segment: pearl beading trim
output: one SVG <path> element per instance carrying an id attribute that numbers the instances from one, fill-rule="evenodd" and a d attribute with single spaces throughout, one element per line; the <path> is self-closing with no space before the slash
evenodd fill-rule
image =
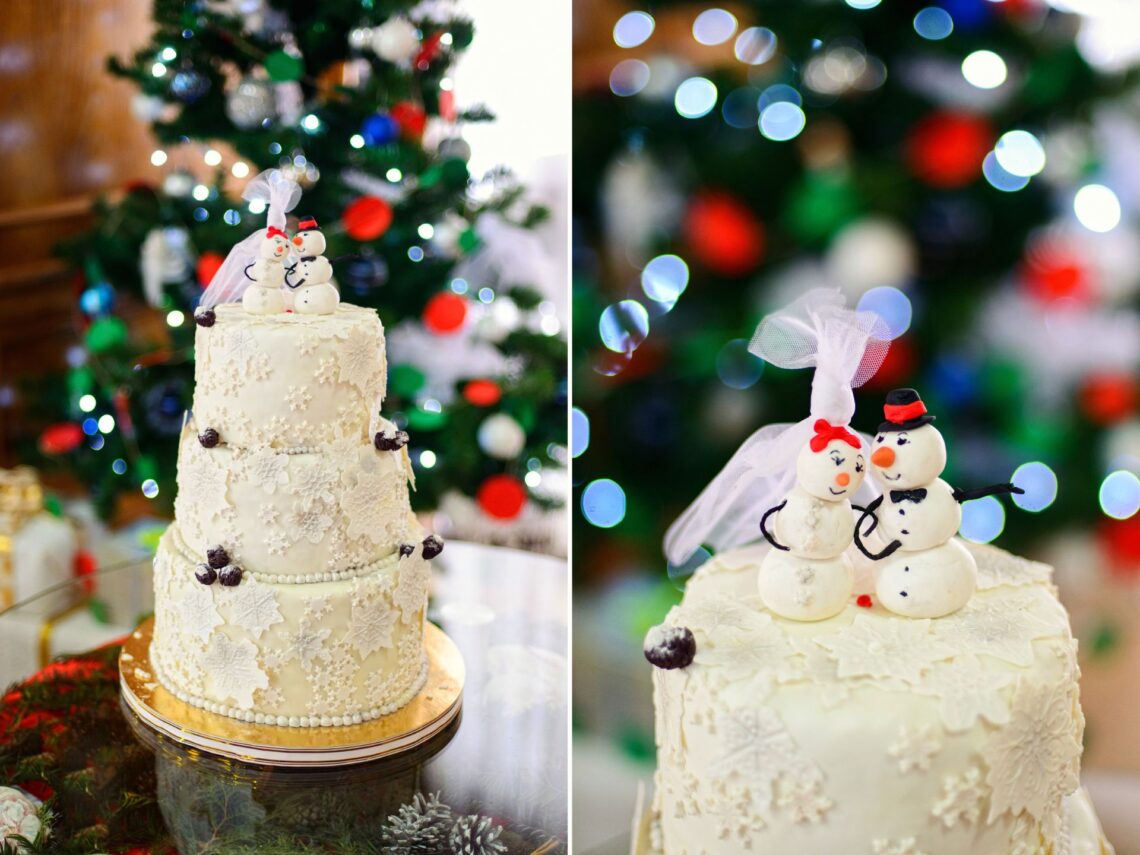
<path id="1" fill-rule="evenodd" d="M 335 715 L 324 715 L 290 716 L 244 710 L 209 701 L 180 690 L 171 689 L 165 679 L 156 657 L 152 657 L 152 667 L 160 683 L 180 700 L 197 708 L 248 723 L 297 728 L 350 726 L 367 722 L 390 714 L 406 705 L 420 692 L 426 682 L 428 669 L 426 653 L 421 659 L 420 673 L 408 688 L 395 699 L 385 704 L 362 711 Z"/>

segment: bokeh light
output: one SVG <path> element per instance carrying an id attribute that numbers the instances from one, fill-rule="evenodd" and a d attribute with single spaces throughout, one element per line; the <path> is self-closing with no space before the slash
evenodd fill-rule
<path id="1" fill-rule="evenodd" d="M 794 103 L 782 101 L 770 105 L 762 111 L 759 121 L 759 127 L 763 136 L 774 141 L 786 141 L 794 138 L 800 134 L 806 123 L 806 117 L 801 107 Z"/>
<path id="2" fill-rule="evenodd" d="M 745 339 L 735 339 L 726 343 L 716 355 L 716 370 L 718 377 L 726 386 L 739 390 L 751 387 L 761 378 L 765 362 L 748 351 L 749 341 Z"/>
<path id="3" fill-rule="evenodd" d="M 655 22 L 652 16 L 642 11 L 634 11 L 623 15 L 614 26 L 613 35 L 614 42 L 621 48 L 631 48 L 643 44 L 653 33 L 655 26 Z"/>
<path id="4" fill-rule="evenodd" d="M 589 483 L 583 491 L 581 499 L 581 507 L 583 515 L 592 525 L 602 528 L 611 528 L 617 525 L 624 519 L 626 511 L 626 497 L 623 489 L 612 479 L 598 479 Z"/>
<path id="5" fill-rule="evenodd" d="M 908 330 L 912 322 L 913 310 L 910 299 L 900 289 L 889 286 L 881 286 L 869 289 L 860 298 L 857 305 L 859 311 L 872 312 L 880 316 L 887 325 L 892 339 L 897 338 Z"/>
<path id="6" fill-rule="evenodd" d="M 714 108 L 717 98 L 717 90 L 714 84 L 706 78 L 700 77 L 694 77 L 685 80 L 677 88 L 674 100 L 676 110 L 682 117 L 693 119 L 705 116 Z"/>
<path id="7" fill-rule="evenodd" d="M 722 114 L 726 123 L 732 127 L 742 129 L 756 127 L 759 118 L 758 99 L 759 92 L 751 87 L 741 87 L 731 92 L 724 100 L 722 107 Z"/>
<path id="8" fill-rule="evenodd" d="M 1132 472 L 1125 470 L 1118 470 L 1109 474 L 1103 481 L 1099 490 L 1099 501 L 1101 509 L 1107 516 L 1117 519 L 1126 519 L 1136 514 L 1140 507 L 1140 479 Z"/>
<path id="9" fill-rule="evenodd" d="M 803 103 L 802 94 L 794 87 L 787 84 L 774 84 L 764 89 L 758 100 L 758 107 L 762 113 L 770 105 L 780 102 L 789 102 L 799 106 Z"/>
<path id="10" fill-rule="evenodd" d="M 693 36 L 700 44 L 711 45 L 721 44 L 731 38 L 736 33 L 737 23 L 736 17 L 724 9 L 715 8 L 702 11 L 693 22 Z"/>
<path id="11" fill-rule="evenodd" d="M 850 7 L 857 10 L 867 10 L 872 9 L 880 5 L 881 0 L 845 0 L 846 4 Z"/>
<path id="12" fill-rule="evenodd" d="M 113 461 L 111 468 L 116 475 L 121 475 L 125 473 L 127 469 L 127 462 L 122 458 L 118 458 Z"/>
<path id="13" fill-rule="evenodd" d="M 735 41 L 734 54 L 739 61 L 751 65 L 760 65 L 767 61 L 774 55 L 777 45 L 777 37 L 772 30 L 762 27 L 751 27 L 742 31 Z"/>
<path id="14" fill-rule="evenodd" d="M 642 91 L 649 82 L 651 75 L 650 67 L 643 61 L 635 59 L 628 59 L 620 62 L 613 69 L 610 76 L 610 88 L 614 94 L 623 97 L 635 95 Z"/>
<path id="15" fill-rule="evenodd" d="M 90 417 L 83 420 L 81 424 L 81 428 L 84 433 L 89 436 L 94 435 L 98 432 L 98 421 L 94 418 Z"/>
<path id="16" fill-rule="evenodd" d="M 994 153 L 998 163 L 1007 172 L 1015 176 L 1030 177 L 1038 174 L 1045 168 L 1046 156 L 1043 145 L 1033 134 L 1023 130 L 1013 130 L 1002 135 L 995 146 Z"/>
<path id="17" fill-rule="evenodd" d="M 1079 222 L 1086 228 L 1094 232 L 1103 233 L 1110 231 L 1119 224 L 1121 217 L 1121 205 L 1115 193 L 1106 186 L 1098 184 L 1089 184 L 1078 190 L 1074 198 L 1074 212 Z"/>
<path id="18" fill-rule="evenodd" d="M 922 9 L 914 17 L 914 28 L 917 34 L 923 38 L 934 41 L 947 38 L 953 31 L 953 19 L 947 11 L 939 7 L 933 6 Z"/>
<path id="19" fill-rule="evenodd" d="M 979 50 L 971 53 L 964 58 L 961 66 L 962 74 L 969 83 L 980 89 L 991 89 L 996 88 L 1003 84 L 1007 77 L 1007 68 L 1003 59 L 997 54 L 988 50 Z"/>
<path id="20" fill-rule="evenodd" d="M 79 409 L 83 412 L 90 412 L 96 407 L 96 400 L 94 396 L 90 394 L 85 394 L 80 397 L 78 403 Z"/>
<path id="21" fill-rule="evenodd" d="M 152 499 L 158 496 L 159 492 L 159 487 L 157 483 L 154 479 L 147 479 L 142 482 L 141 489 L 144 496 L 149 499 Z"/>
<path id="22" fill-rule="evenodd" d="M 991 495 L 980 499 L 964 502 L 962 506 L 962 519 L 959 533 L 965 539 L 979 543 L 988 543 L 1000 535 L 1005 526 L 1005 512 L 1004 507 L 999 500 Z"/>
<path id="23" fill-rule="evenodd" d="M 110 414 L 105 414 L 100 416 L 97 422 L 97 427 L 100 432 L 106 434 L 114 430 L 115 426 L 115 418 Z"/>
<path id="24" fill-rule="evenodd" d="M 571 453 L 573 458 L 577 458 L 586 452 L 589 446 L 590 438 L 590 424 L 588 416 L 579 407 L 573 407 L 571 413 L 570 437 L 571 441 Z"/>
<path id="25" fill-rule="evenodd" d="M 1011 499 L 1018 507 L 1031 512 L 1039 512 L 1051 506 L 1058 495 L 1058 478 L 1050 467 L 1043 462 L 1033 461 L 1021 465 L 1014 472 L 1011 478 L 1012 483 L 1026 492 L 1022 494 L 1011 494 Z"/>
<path id="26" fill-rule="evenodd" d="M 982 169 L 983 175 L 988 183 L 997 190 L 1004 192 L 1016 192 L 1027 186 L 1030 180 L 1028 177 L 1016 175 L 1009 172 L 1001 165 L 995 153 L 990 151 L 983 161 Z"/>
<path id="27" fill-rule="evenodd" d="M 642 288 L 647 297 L 658 304 L 667 311 L 673 308 L 677 301 L 688 285 L 689 271 L 687 264 L 680 257 L 670 254 L 654 257 L 644 268 L 641 277 Z"/>
<path id="28" fill-rule="evenodd" d="M 617 353 L 629 353 L 636 349 L 645 339 L 649 331 L 649 315 L 644 306 L 636 300 L 628 299 L 609 306 L 602 312 L 599 322 L 599 332 L 602 342 L 608 349 Z"/>

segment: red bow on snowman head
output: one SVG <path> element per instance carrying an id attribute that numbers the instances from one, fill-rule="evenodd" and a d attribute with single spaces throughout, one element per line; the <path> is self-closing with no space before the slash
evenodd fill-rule
<path id="1" fill-rule="evenodd" d="M 839 440 L 845 442 L 857 450 L 861 449 L 861 443 L 858 437 L 844 426 L 834 426 L 822 418 L 814 423 L 813 427 L 815 434 L 810 441 L 810 447 L 813 452 L 822 452 L 832 440 Z"/>
<path id="2" fill-rule="evenodd" d="M 288 236 L 285 231 L 274 226 L 268 226 L 266 232 L 266 237 L 271 238 L 278 235 L 288 240 Z"/>

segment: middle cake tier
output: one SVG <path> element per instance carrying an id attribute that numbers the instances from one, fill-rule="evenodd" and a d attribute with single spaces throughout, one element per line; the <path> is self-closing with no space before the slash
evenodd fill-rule
<path id="1" fill-rule="evenodd" d="M 207 550 L 221 545 L 242 570 L 266 581 L 312 581 L 346 578 L 395 552 L 401 544 L 417 542 L 411 526 L 408 486 L 413 476 L 407 450 L 380 451 L 357 440 L 337 441 L 312 452 L 290 453 L 271 448 L 203 447 L 189 426 L 181 436 L 178 467 L 178 494 L 174 505 L 183 547 L 190 554 L 205 562 Z"/>

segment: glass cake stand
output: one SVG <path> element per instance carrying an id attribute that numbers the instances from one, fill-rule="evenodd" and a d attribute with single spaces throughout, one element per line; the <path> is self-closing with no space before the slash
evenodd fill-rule
<path id="1" fill-rule="evenodd" d="M 433 589 L 428 615 L 460 649 L 466 671 L 462 714 L 434 739 L 408 753 L 373 762 L 325 770 L 280 769 L 247 764 L 203 753 L 147 728 L 121 706 L 108 681 L 106 710 L 90 712 L 99 722 L 86 746 L 70 749 L 66 759 L 80 767 L 98 767 L 109 755 L 118 758 L 114 785 L 97 791 L 113 810 L 126 798 L 151 817 L 138 823 L 132 846 L 155 852 L 372 852 L 441 840 L 441 853 L 475 840 L 500 842 L 508 853 L 566 852 L 568 748 L 568 573 L 565 561 L 508 549 L 449 541 L 443 554 L 433 562 Z M 134 587 L 150 587 L 150 564 L 145 561 L 108 568 L 102 573 L 126 574 Z M 0 614 L 0 623 L 17 620 L 23 603 Z M 65 824 L 70 813 L 61 795 L 55 812 Z M 115 649 L 100 654 L 113 671 Z"/>

